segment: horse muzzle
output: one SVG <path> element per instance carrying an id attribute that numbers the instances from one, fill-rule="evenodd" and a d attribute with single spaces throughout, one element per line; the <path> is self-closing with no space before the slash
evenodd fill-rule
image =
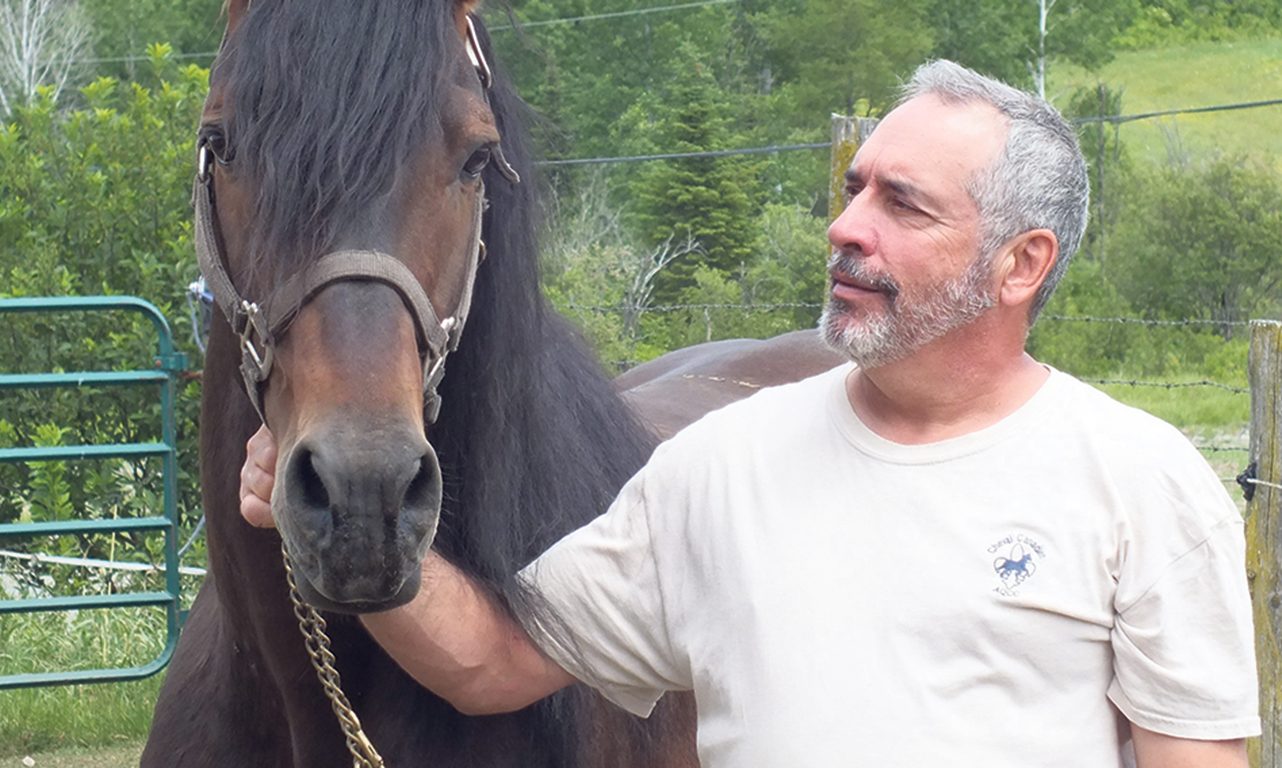
<path id="1" fill-rule="evenodd" d="M 424 437 L 405 427 L 368 428 L 355 435 L 345 425 L 308 434 L 281 451 L 272 505 L 278 528 L 292 559 L 300 595 L 317 609 L 349 613 L 363 613 L 389 609 L 408 602 L 418 592 L 422 560 L 433 540 L 439 520 L 442 492 L 442 478 L 437 456 Z"/>

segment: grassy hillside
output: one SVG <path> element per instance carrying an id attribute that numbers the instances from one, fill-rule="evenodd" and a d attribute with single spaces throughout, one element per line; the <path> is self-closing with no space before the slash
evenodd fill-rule
<path id="1" fill-rule="evenodd" d="M 1194 44 L 1119 54 L 1111 63 L 1094 74 L 1069 65 L 1053 66 L 1049 74 L 1048 95 L 1062 106 L 1076 87 L 1102 82 L 1123 90 L 1122 109 L 1124 114 L 1282 98 L 1282 37 L 1254 41 Z M 1157 162 L 1165 161 L 1172 146 L 1181 147 L 1194 156 L 1216 152 L 1247 154 L 1270 163 L 1282 173 L 1282 105 L 1255 109 L 1161 118 L 1125 124 L 1121 134 L 1134 158 Z"/>

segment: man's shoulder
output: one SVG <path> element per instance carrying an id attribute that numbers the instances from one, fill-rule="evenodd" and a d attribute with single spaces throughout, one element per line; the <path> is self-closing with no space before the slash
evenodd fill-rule
<path id="1" fill-rule="evenodd" d="M 1051 373 L 1058 385 L 1056 391 L 1059 401 L 1059 412 L 1064 420 L 1082 431 L 1097 435 L 1114 437 L 1118 446 L 1134 445 L 1138 443 L 1168 445 L 1191 446 L 1187 438 L 1175 426 L 1145 410 L 1122 402 L 1106 392 L 1069 374 L 1055 370 Z"/>
<path id="2" fill-rule="evenodd" d="M 1225 495 L 1218 477 L 1194 443 L 1174 425 L 1142 409 L 1122 403 L 1105 392 L 1066 374 L 1059 373 L 1063 383 L 1059 393 L 1064 407 L 1056 415 L 1058 427 L 1050 437 L 1065 438 L 1064 451 L 1070 450 L 1069 444 L 1075 443 L 1080 451 L 1075 460 L 1084 462 L 1088 453 L 1094 464 L 1126 485 L 1144 489 L 1148 493 L 1160 492 L 1169 497 L 1184 497 L 1191 493 L 1202 499 L 1209 493 L 1219 498 Z"/>

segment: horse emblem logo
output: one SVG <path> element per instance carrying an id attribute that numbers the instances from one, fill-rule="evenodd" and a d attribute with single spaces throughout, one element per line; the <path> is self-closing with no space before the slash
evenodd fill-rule
<path id="1" fill-rule="evenodd" d="M 1013 590 L 1036 572 L 1036 564 L 1033 560 L 1033 555 L 1025 550 L 1023 544 L 1015 544 L 1011 549 L 1008 557 L 999 556 L 994 561 L 994 570 L 1008 590 Z"/>
<path id="2" fill-rule="evenodd" d="M 1046 558 L 1047 552 L 1040 542 L 1025 533 L 1012 533 L 991 544 L 987 549 L 988 555 L 993 556 L 992 567 L 1000 583 L 992 589 L 999 594 L 1008 597 L 1016 596 L 1018 588 L 1034 575 L 1038 569 L 1038 562 Z"/>

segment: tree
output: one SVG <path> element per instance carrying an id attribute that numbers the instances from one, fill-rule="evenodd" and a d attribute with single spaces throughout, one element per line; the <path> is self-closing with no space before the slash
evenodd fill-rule
<path id="1" fill-rule="evenodd" d="M 55 101 L 68 85 L 80 59 L 87 53 L 90 34 L 89 24 L 81 9 L 74 0 L 0 0 L 0 116 L 7 116 L 16 107 L 33 99 L 41 86 L 47 87 Z"/>
<path id="2" fill-rule="evenodd" d="M 1223 339 L 1231 338 L 1238 323 L 1264 312 L 1278 312 L 1282 270 L 1279 246 L 1282 241 L 1282 181 L 1268 169 L 1255 167 L 1242 158 L 1221 158 L 1200 166 L 1176 166 L 1136 174 L 1110 250 L 1110 272 L 1122 292 L 1136 310 L 1150 317 L 1172 319 L 1194 318 L 1214 321 Z"/>
<path id="3" fill-rule="evenodd" d="M 1103 262 L 1106 256 L 1108 239 L 1116 223 L 1119 207 L 1117 203 L 1119 182 L 1124 178 L 1130 163 L 1120 136 L 1120 123 L 1110 119 L 1122 114 L 1122 92 L 1101 82 L 1091 86 L 1082 87 L 1073 93 L 1063 111 L 1066 117 L 1083 119 L 1077 129 L 1080 145 L 1087 160 L 1090 177 L 1090 201 L 1089 222 L 1081 247 L 1081 257 Z"/>
<path id="4" fill-rule="evenodd" d="M 1043 96 L 1048 59 L 1058 58 L 1092 70 L 1104 65 L 1113 57 L 1113 40 L 1127 28 L 1138 12 L 1138 0 L 987 0 L 981 4 L 959 0 L 930 0 L 931 8 L 925 17 L 931 21 L 934 34 L 933 55 L 950 59 L 1008 82 L 1033 86 Z"/>
<path id="5" fill-rule="evenodd" d="M 211 52 L 217 48 L 223 28 L 219 18 L 223 0 L 80 0 L 92 25 L 92 46 L 95 57 L 100 60 L 98 73 L 132 80 L 147 71 L 146 47 L 154 43 L 168 43 L 178 52 L 189 54 Z M 212 61 L 211 57 L 200 61 L 207 66 Z"/>
<path id="6" fill-rule="evenodd" d="M 630 183 L 631 222 L 646 249 L 655 249 L 666 243 L 692 239 L 699 247 L 674 260 L 655 276 L 654 297 L 661 303 L 675 303 L 681 291 L 693 285 L 693 274 L 700 264 L 729 274 L 752 256 L 756 234 L 755 215 L 759 208 L 758 166 L 754 161 L 731 157 L 693 157 L 648 164 L 636 172 Z M 667 152 L 690 153 L 725 149 L 738 145 L 731 123 L 736 111 L 734 102 L 718 86 L 709 68 L 700 60 L 701 50 L 688 43 L 670 82 L 650 100 L 637 103 L 626 120 L 641 146 L 640 136 Z"/>
<path id="7" fill-rule="evenodd" d="M 857 102 L 866 98 L 876 106 L 885 106 L 892 98 L 899 79 L 924 58 L 931 46 L 931 32 L 926 20 L 926 0 L 901 0 L 892 4 L 872 0 L 792 0 L 788 2 L 761 3 L 762 8 L 751 16 L 766 46 L 765 57 L 778 88 L 786 93 L 786 111 L 820 124 L 828 113 L 852 114 Z"/>

